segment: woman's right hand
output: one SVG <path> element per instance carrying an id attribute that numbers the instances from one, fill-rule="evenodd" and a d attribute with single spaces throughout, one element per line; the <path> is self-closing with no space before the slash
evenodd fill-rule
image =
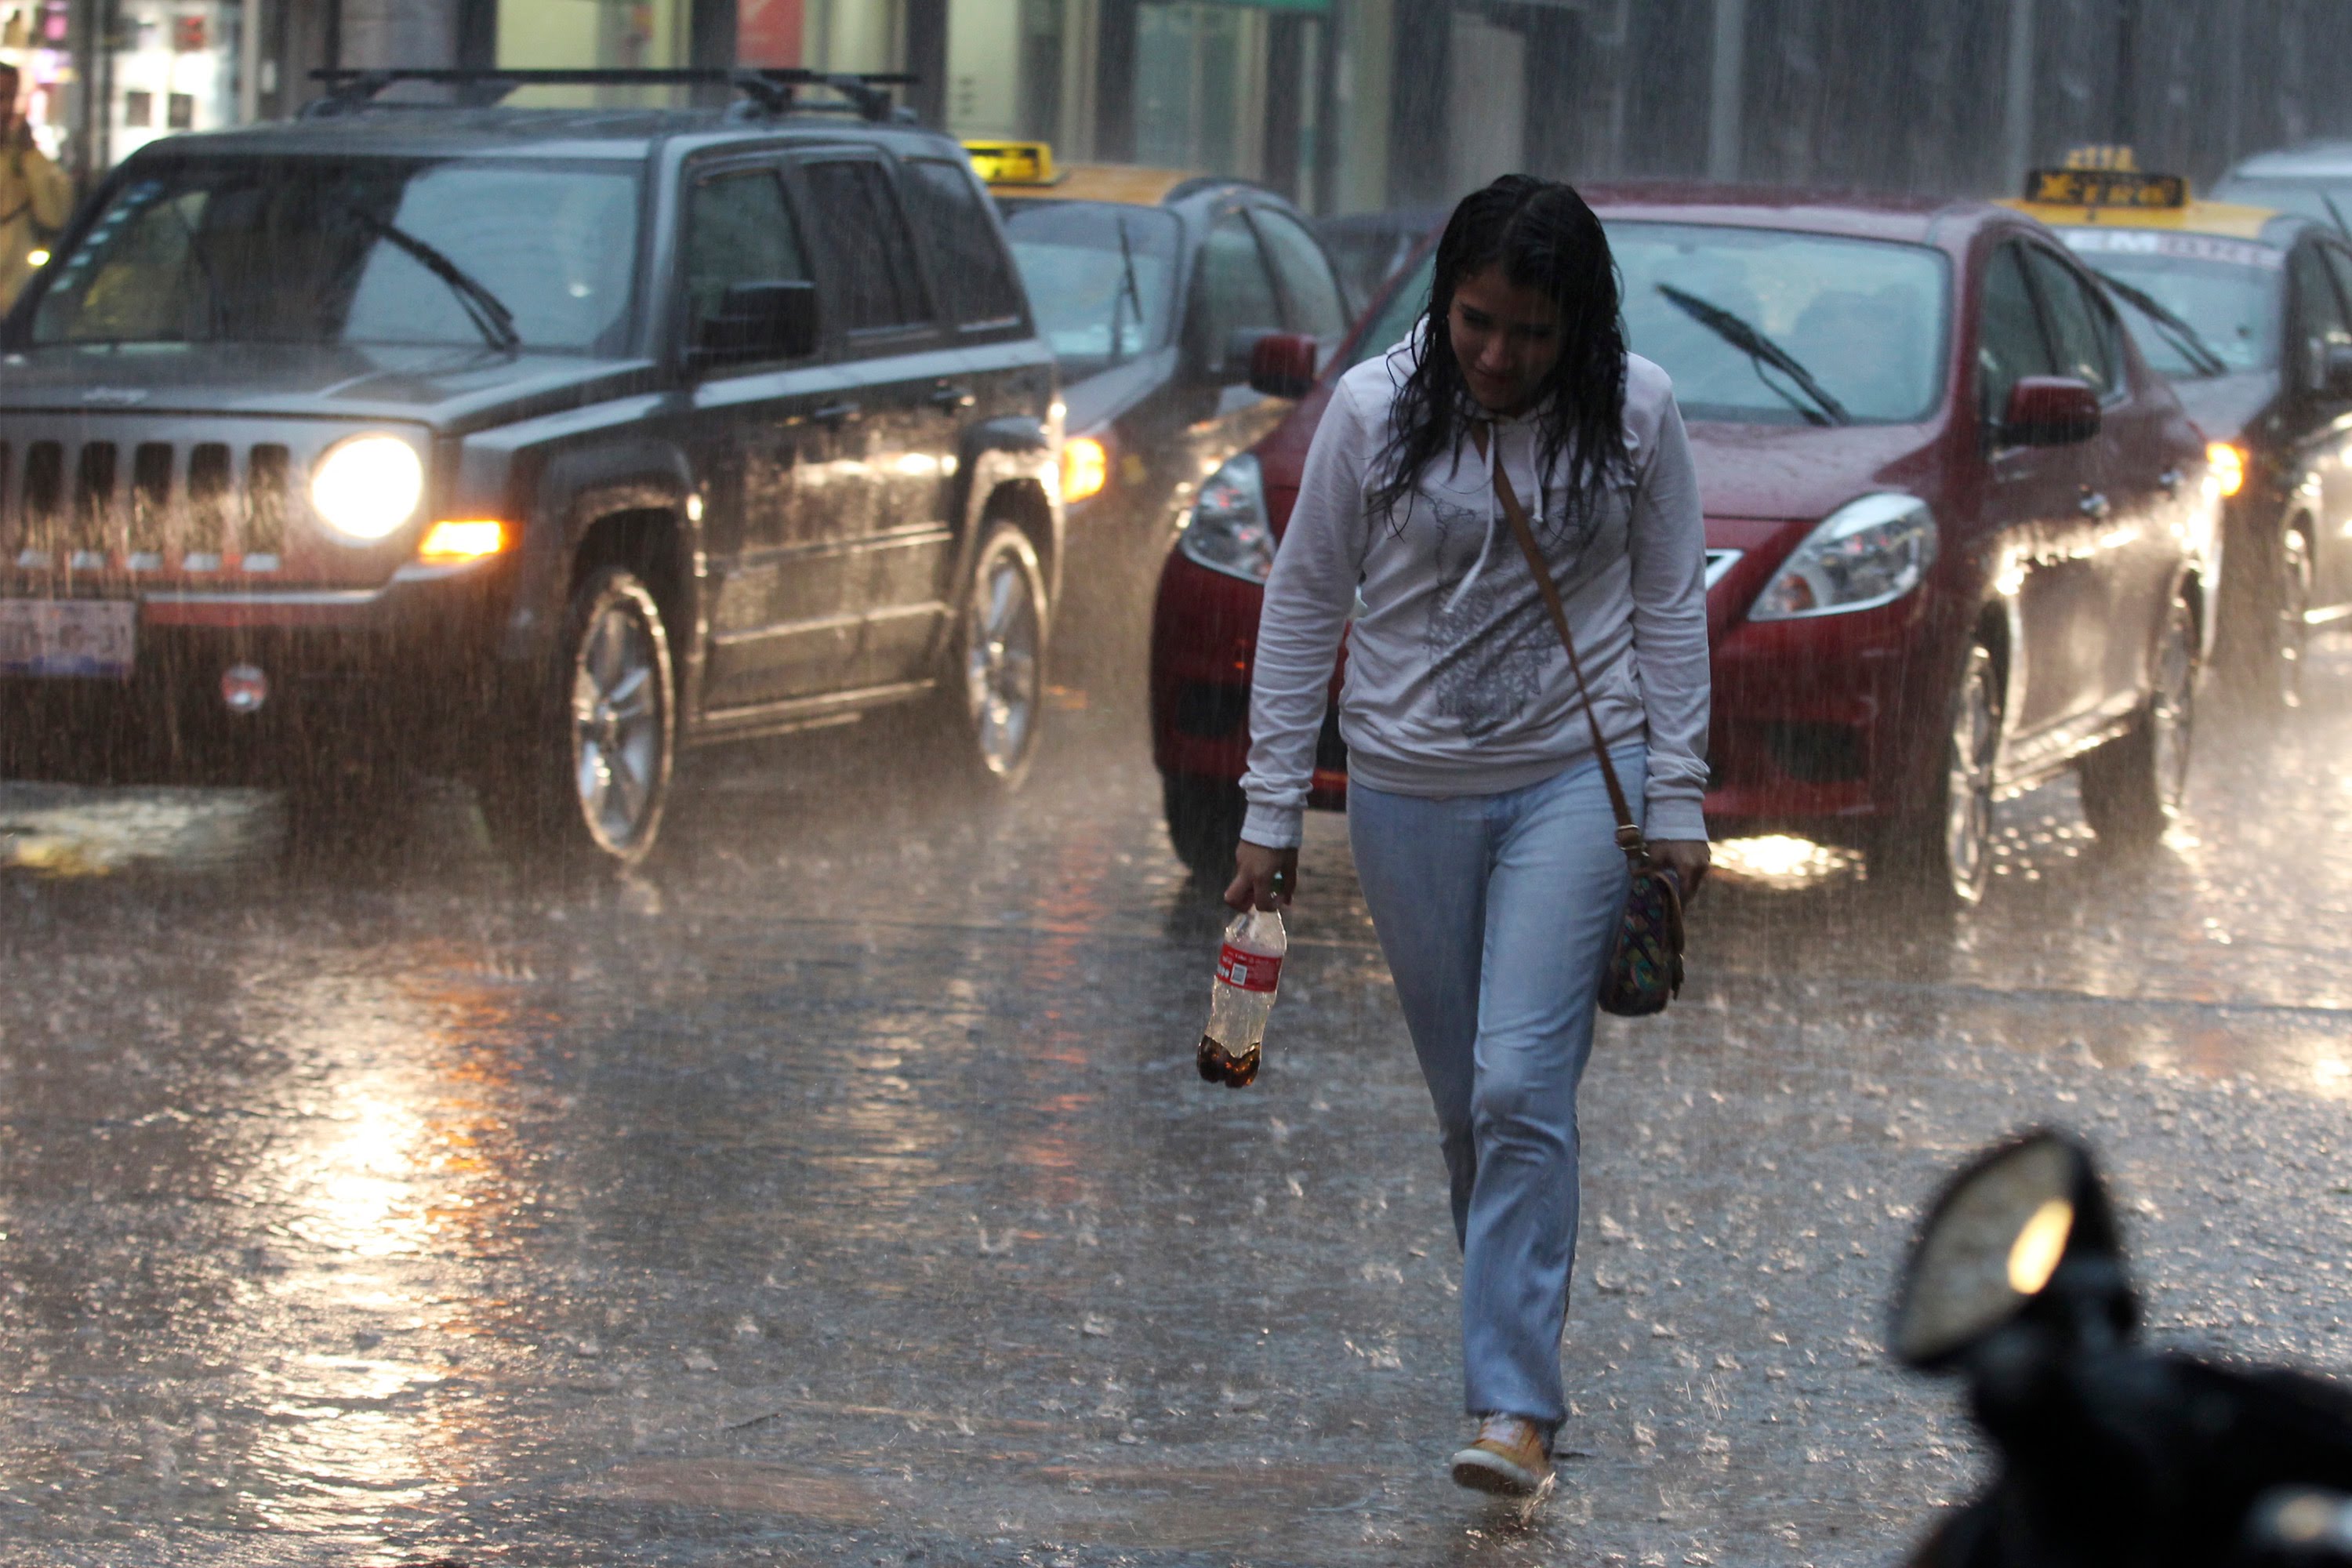
<path id="1" fill-rule="evenodd" d="M 1297 847 L 1274 848 L 1243 840 L 1236 845 L 1236 874 L 1223 895 L 1223 901 L 1235 910 L 1289 909 L 1297 886 Z"/>

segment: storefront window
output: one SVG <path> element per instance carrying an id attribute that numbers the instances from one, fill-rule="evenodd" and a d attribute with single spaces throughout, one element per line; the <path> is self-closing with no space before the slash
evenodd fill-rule
<path id="1" fill-rule="evenodd" d="M 1254 172 L 1258 160 L 1251 132 L 1262 117 L 1262 104 L 1252 105 L 1245 64 L 1264 58 L 1263 16 L 1255 11 L 1214 4 L 1145 4 L 1138 9 L 1135 125 L 1137 161 L 1147 165 L 1230 173 Z"/>
<path id="2" fill-rule="evenodd" d="M 151 141 L 178 132 L 227 128 L 237 122 L 237 34 L 243 6 L 229 0 L 117 0 L 107 55 L 108 79 L 102 84 L 109 107 L 105 154 L 110 162 L 118 162 Z"/>
<path id="3" fill-rule="evenodd" d="M 21 102 L 37 146 L 52 159 L 65 163 L 73 148 L 67 89 L 73 74 L 69 33 L 70 12 L 66 0 L 43 0 L 39 3 L 12 5 L 0 12 L 0 60 L 19 70 Z"/>
<path id="4" fill-rule="evenodd" d="M 505 0 L 498 5 L 497 64 L 512 68 L 667 68 L 690 64 L 690 0 L 635 0 L 631 4 L 606 0 Z M 531 88 L 509 99 L 509 103 L 528 107 L 567 107 L 667 99 L 637 89 Z"/>

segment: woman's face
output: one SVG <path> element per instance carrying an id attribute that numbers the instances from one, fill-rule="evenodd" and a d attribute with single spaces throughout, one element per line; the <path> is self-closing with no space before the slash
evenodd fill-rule
<path id="1" fill-rule="evenodd" d="M 1562 344 L 1559 312 L 1555 301 L 1538 291 L 1508 281 L 1499 265 L 1492 265 L 1465 279 L 1456 288 L 1446 320 L 1451 343 L 1473 397 L 1487 412 L 1499 416 L 1517 415 L 1532 405 L 1561 353 Z"/>

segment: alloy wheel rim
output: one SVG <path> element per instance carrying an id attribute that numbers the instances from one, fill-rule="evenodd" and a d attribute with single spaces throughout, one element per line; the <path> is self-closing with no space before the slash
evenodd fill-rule
<path id="1" fill-rule="evenodd" d="M 657 662 L 650 630 L 631 605 L 616 604 L 604 606 L 583 631 L 575 660 L 572 697 L 574 783 L 580 807 L 590 830 L 607 849 L 626 850 L 641 836 L 656 805 L 656 783 L 660 762 L 661 694 Z"/>
<path id="2" fill-rule="evenodd" d="M 2178 810 L 2185 791 L 2193 710 L 2195 658 L 2185 612 L 2177 607 L 2168 624 L 2165 641 L 2159 655 L 2149 715 L 2158 805 L 2168 817 Z"/>
<path id="3" fill-rule="evenodd" d="M 982 761 L 992 773 L 1003 774 L 1017 767 L 1024 757 L 1033 729 L 1038 696 L 1038 626 L 1027 575 L 1018 557 L 1009 551 L 997 554 L 978 576 L 967 611 L 965 674 L 967 696 Z"/>
<path id="4" fill-rule="evenodd" d="M 1993 756 L 1997 725 L 1989 664 L 1972 667 L 1958 704 L 1948 744 L 1946 847 L 1954 890 L 1971 903 L 1980 895 L 1989 866 L 1991 836 Z"/>

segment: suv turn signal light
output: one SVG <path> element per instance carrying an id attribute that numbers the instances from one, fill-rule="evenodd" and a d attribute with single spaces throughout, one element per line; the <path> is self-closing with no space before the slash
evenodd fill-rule
<path id="1" fill-rule="evenodd" d="M 483 558 L 500 552 L 507 547 L 507 534 L 504 522 L 495 520 L 447 520 L 437 521 L 428 530 L 418 550 L 420 559 L 430 563 L 451 563 Z"/>
<path id="2" fill-rule="evenodd" d="M 2209 466 L 2220 496 L 2225 498 L 2236 496 L 2242 488 L 2245 477 L 2245 457 L 2239 447 L 2228 442 L 2210 441 L 2206 451 Z"/>
<path id="3" fill-rule="evenodd" d="M 1109 479 L 1109 457 L 1104 442 L 1093 437 L 1078 437 L 1066 440 L 1062 456 L 1062 496 L 1066 502 L 1084 500 L 1104 490 Z"/>

